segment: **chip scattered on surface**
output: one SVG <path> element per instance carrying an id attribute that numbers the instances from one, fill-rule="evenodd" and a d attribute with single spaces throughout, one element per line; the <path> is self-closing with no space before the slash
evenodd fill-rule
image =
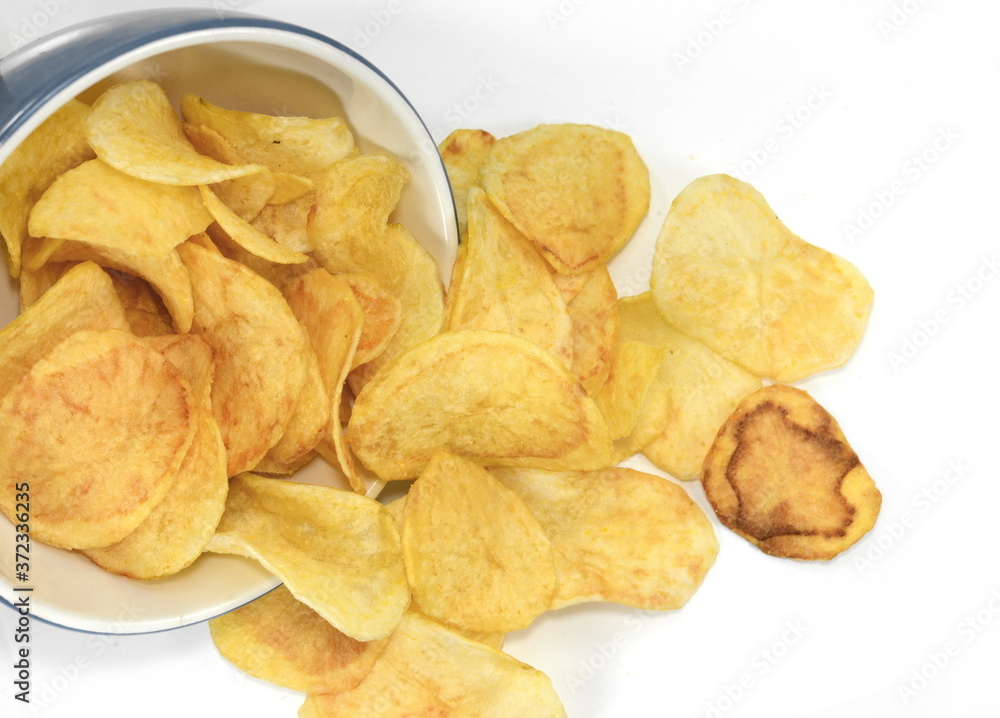
<path id="1" fill-rule="evenodd" d="M 784 385 L 768 385 L 744 399 L 722 427 L 705 460 L 702 481 L 706 495 L 722 523 L 770 555 L 801 559 L 828 560 L 850 547 L 873 527 L 881 505 L 881 494 L 843 434 L 835 419 L 803 390 Z"/>
<path id="2" fill-rule="evenodd" d="M 725 175 L 712 175 L 694 180 L 674 199 L 656 243 L 650 284 L 657 305 L 669 323 L 756 375 L 787 383 L 842 364 L 851 356 L 865 330 L 872 302 L 872 288 L 856 268 L 845 260 L 797 237 L 783 225 L 763 198 L 751 185 Z"/>

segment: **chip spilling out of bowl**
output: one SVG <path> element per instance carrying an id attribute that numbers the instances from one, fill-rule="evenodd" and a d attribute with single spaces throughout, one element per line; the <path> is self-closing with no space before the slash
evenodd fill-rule
<path id="1" fill-rule="evenodd" d="M 446 292 L 435 259 L 393 215 L 410 173 L 390 154 L 361 151 L 343 119 L 274 116 L 228 109 L 189 93 L 177 112 L 158 83 L 140 80 L 111 86 L 90 106 L 74 99 L 37 129 L 0 168 L 0 223 L 11 276 L 19 281 L 22 313 L 0 333 L 0 511 L 14 520 L 16 485 L 31 484 L 33 539 L 83 553 L 105 570 L 143 581 L 179 573 L 208 553 L 250 557 L 281 581 L 281 588 L 209 624 L 221 655 L 250 674 L 308 695 L 299 715 L 565 715 L 548 677 L 502 652 L 504 636 L 561 607 L 602 600 L 649 610 L 678 610 L 695 594 L 713 565 L 719 546 L 713 521 L 679 482 L 701 480 L 718 521 L 769 553 L 803 559 L 831 559 L 869 531 L 879 510 L 879 493 L 831 417 L 791 382 L 846 362 L 864 333 L 872 291 L 856 267 L 788 232 L 753 187 L 721 174 L 697 179 L 676 197 L 656 242 L 650 292 L 619 298 L 606 263 L 632 238 L 650 208 L 649 172 L 628 135 L 590 125 L 541 125 L 501 139 L 481 130 L 456 130 L 440 147 L 459 212 L 462 240 Z M 303 482 L 297 471 L 315 461 L 342 478 L 345 489 Z M 404 482 L 405 495 L 386 504 L 364 494 L 371 482 Z M 678 481 L 617 465 L 639 453 Z"/>

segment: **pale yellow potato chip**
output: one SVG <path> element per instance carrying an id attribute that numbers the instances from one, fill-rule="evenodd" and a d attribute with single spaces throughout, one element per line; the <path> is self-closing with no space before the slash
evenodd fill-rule
<path id="1" fill-rule="evenodd" d="M 6 242 L 9 275 L 16 278 L 20 275 L 21 249 L 28 236 L 28 218 L 33 205 L 56 178 L 64 172 L 95 156 L 86 139 L 85 120 L 90 110 L 89 106 L 72 98 L 58 109 L 13 150 L 0 167 L 0 234 Z"/>
<path id="2" fill-rule="evenodd" d="M 480 185 L 480 169 L 487 159 L 496 140 L 492 134 L 483 130 L 458 129 L 453 131 L 440 143 L 438 148 L 449 180 L 456 212 L 460 236 L 464 239 L 468 223 L 467 206 L 467 196 L 470 189 Z"/>
<path id="3" fill-rule="evenodd" d="M 477 330 L 439 334 L 414 347 L 378 372 L 357 396 L 347 431 L 348 443 L 362 462 L 384 480 L 405 479 L 417 476 L 436 452 L 445 450 L 484 465 L 510 465 L 543 468 L 595 468 L 607 465 L 611 456 L 611 441 L 607 426 L 594 403 L 577 380 L 554 356 L 527 340 L 508 333 Z"/>
<path id="4" fill-rule="evenodd" d="M 267 204 L 251 222 L 252 226 L 271 238 L 280 245 L 290 250 L 309 254 L 314 248 L 308 232 L 308 220 L 317 196 L 317 189 L 311 189 L 299 198 L 282 204 Z"/>
<path id="5" fill-rule="evenodd" d="M 212 389 L 213 412 L 221 430 L 228 454 L 228 474 L 232 476 L 254 467 L 280 438 L 291 420 L 305 376 L 303 353 L 307 340 L 299 323 L 279 291 L 271 284 L 241 264 L 193 243 L 185 243 L 177 248 L 192 280 L 195 312 L 192 331 L 205 337 L 216 352 L 216 371 Z"/>
<path id="6" fill-rule="evenodd" d="M 172 363 L 126 330 L 109 329 L 76 331 L 33 364 L 30 370 L 0 399 L 0 463 L 5 469 L 0 486 L 0 510 L 14 522 L 18 486 L 30 485 L 30 530 L 34 540 L 67 549 L 105 546 L 120 540 L 137 527 L 168 494 L 196 430 L 191 388 Z"/>
<path id="7" fill-rule="evenodd" d="M 721 428 L 704 462 L 701 484 L 720 522 L 770 555 L 806 560 L 829 560 L 853 545 L 873 527 L 881 507 L 881 493 L 846 439 L 837 421 L 807 393 L 794 387 L 777 384 L 763 387 L 743 400 Z"/>
<path id="8" fill-rule="evenodd" d="M 84 549 L 85 555 L 107 571 L 139 579 L 153 579 L 177 573 L 193 563 L 202 553 L 213 535 L 224 510 L 228 488 L 225 449 L 219 429 L 211 411 L 211 386 L 214 369 L 214 353 L 206 341 L 194 335 L 168 335 L 146 339 L 145 343 L 165 356 L 181 373 L 192 388 L 195 433 L 172 486 L 164 498 L 136 528 L 118 542 L 105 547 Z"/>
<path id="9" fill-rule="evenodd" d="M 403 511 L 402 543 L 408 581 L 415 601 L 424 615 L 461 629 L 480 632 L 506 632 L 525 628 L 548 609 L 556 583 L 552 549 L 538 521 L 520 498 L 478 465 L 451 454 L 436 453 L 409 490 Z"/>
<path id="10" fill-rule="evenodd" d="M 99 247 L 114 249 L 143 257 L 161 257 L 192 235 L 203 232 L 213 219 L 206 209 L 196 188 L 173 186 L 155 183 L 124 174 L 97 158 L 83 163 L 59 176 L 33 206 L 29 220 L 29 232 L 36 237 L 77 241 Z"/>
<path id="11" fill-rule="evenodd" d="M 305 262 L 308 258 L 305 254 L 285 248 L 246 221 L 228 206 L 207 186 L 201 185 L 199 189 L 204 204 L 220 228 L 235 242 L 251 253 L 273 263 L 284 264 L 297 264 Z"/>
<path id="12" fill-rule="evenodd" d="M 230 155 L 215 157 L 221 161 L 236 164 L 248 163 L 264 165 L 273 171 L 303 175 L 326 171 L 334 163 L 357 152 L 354 139 L 345 121 L 337 117 L 315 119 L 306 117 L 287 117 L 240 111 L 219 107 L 202 98 L 189 93 L 181 99 L 181 111 L 185 122 L 191 125 L 209 128 L 223 139 Z"/>
<path id="13" fill-rule="evenodd" d="M 608 426 L 615 444 L 615 456 L 626 453 L 625 444 L 620 440 L 631 435 L 637 423 L 648 391 L 655 378 L 667 352 L 667 347 L 649 345 L 645 342 L 619 338 L 614 351 L 608 378 L 595 397 L 595 401 Z M 639 448 L 635 448 L 620 457 L 621 461 L 635 453 Z"/>
<path id="14" fill-rule="evenodd" d="M 648 171 L 629 137 L 623 133 L 589 125 L 556 124 L 543 125 L 497 140 L 481 172 L 482 187 L 501 212 L 534 244 L 555 270 L 563 274 L 577 274 L 594 270 L 617 252 L 633 234 L 648 210 L 650 194 Z"/>
<path id="15" fill-rule="evenodd" d="M 67 272 L 75 263 L 71 262 L 50 262 L 36 269 L 23 268 L 18 278 L 18 291 L 20 312 L 24 311 L 33 304 Z"/>
<path id="16" fill-rule="evenodd" d="M 589 274 L 587 279 L 567 304 L 567 309 L 572 325 L 573 347 L 573 358 L 572 369 L 590 395 L 595 397 L 608 379 L 619 328 L 619 322 L 616 287 L 606 267 L 600 266 Z"/>
<path id="17" fill-rule="evenodd" d="M 283 584 L 255 600 L 209 621 L 211 637 L 220 654 L 236 667 L 254 677 L 289 689 L 306 693 L 337 693 L 353 689 L 369 673 L 389 640 L 359 641 L 342 633 L 309 607 L 297 600 Z"/>
<path id="18" fill-rule="evenodd" d="M 417 716 L 466 716 L 480 718 L 510 718 L 514 716 L 537 718 L 565 718 L 565 710 L 549 678 L 540 671 L 502 652 L 472 640 L 411 610 L 406 614 L 368 675 L 355 689 L 346 692 L 309 695 L 299 713 L 299 718 L 331 718 L 335 716 L 350 716 L 354 718 L 409 718 Z"/>
<path id="19" fill-rule="evenodd" d="M 401 324 L 402 318 L 402 305 L 400 300 L 372 278 L 365 275 L 345 273 L 336 276 L 351 288 L 363 313 L 362 331 L 352 363 L 352 369 L 377 357 L 385 351 Z"/>
<path id="20" fill-rule="evenodd" d="M 552 354 L 567 367 L 572 366 L 574 345 L 573 326 L 561 293 L 552 280 L 548 266 L 535 249 L 490 203 L 482 190 L 477 187 L 468 192 L 468 225 L 463 261 L 456 266 L 463 276 L 453 279 L 447 302 L 446 330 L 479 329 L 507 332 L 526 338 Z"/>
<path id="21" fill-rule="evenodd" d="M 276 444 L 270 448 L 264 458 L 254 467 L 255 472 L 290 474 L 298 467 L 298 462 L 309 454 L 330 430 L 333 419 L 331 412 L 331 403 L 318 357 L 308 341 L 302 348 L 305 376 L 292 416 L 284 432 Z"/>
<path id="22" fill-rule="evenodd" d="M 277 187 L 277 181 L 274 174 L 267 169 L 258 173 L 228 180 L 210 185 L 212 192 L 238 216 L 246 222 L 252 222 L 273 197 Z"/>
<path id="23" fill-rule="evenodd" d="M 242 555 L 255 559 L 286 585 L 293 595 L 343 633 L 362 642 L 386 637 L 396 628 L 410 600 L 399 536 L 393 519 L 378 501 L 355 493 L 329 487 L 245 474 L 232 478 L 226 509 L 208 551 Z"/>
<path id="24" fill-rule="evenodd" d="M 96 99 L 86 120 L 87 139 L 99 158 L 116 169 L 137 178 L 167 185 L 191 186 L 214 183 L 259 172 L 263 169 L 262 163 L 228 164 L 199 153 L 184 134 L 181 122 L 164 90 L 158 83 L 148 80 L 137 80 L 110 87 Z"/>
<path id="25" fill-rule="evenodd" d="M 279 205 L 296 201 L 305 196 L 315 189 L 316 182 L 313 178 L 321 175 L 306 176 L 285 172 L 273 172 L 272 175 L 275 181 L 275 190 L 267 203 L 274 205 Z"/>
<path id="26" fill-rule="evenodd" d="M 790 382 L 845 363 L 861 339 L 872 304 L 873 290 L 855 266 L 834 254 L 806 242 L 787 229 L 753 186 L 725 175 L 712 175 L 694 180 L 675 198 L 657 240 L 650 283 L 658 307 L 671 324 L 752 373 L 781 382 Z"/>
<path id="27" fill-rule="evenodd" d="M 490 471 L 522 499 L 538 519 L 550 541 L 555 556 L 556 590 L 550 607 L 554 609 L 591 601 L 608 601 L 643 609 L 667 610 L 681 608 L 697 590 L 717 558 L 718 542 L 710 520 L 682 487 L 666 479 L 626 468 L 613 467 L 591 472 L 551 472 L 503 468 Z"/>

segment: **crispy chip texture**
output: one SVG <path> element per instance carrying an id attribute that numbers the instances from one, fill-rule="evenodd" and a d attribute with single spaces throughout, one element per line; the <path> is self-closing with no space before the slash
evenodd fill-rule
<path id="1" fill-rule="evenodd" d="M 609 376 L 620 323 L 618 312 L 617 290 L 607 268 L 602 265 L 586 276 L 586 280 L 567 303 L 567 310 L 572 324 L 573 346 L 573 356 L 572 371 L 580 380 L 589 395 L 596 396 Z"/>
<path id="2" fill-rule="evenodd" d="M 498 140 L 481 171 L 483 188 L 505 217 L 529 239 L 556 270 L 563 274 L 577 274 L 594 270 L 617 252 L 632 235 L 648 210 L 650 194 L 648 171 L 629 137 L 623 133 L 588 125 L 557 124 L 544 125 Z"/>
<path id="3" fill-rule="evenodd" d="M 626 468 L 613 467 L 591 472 L 552 472 L 504 468 L 490 470 L 503 483 L 514 491 L 538 518 L 550 540 L 556 560 L 556 590 L 551 607 L 556 608 L 591 601 L 608 601 L 645 609 L 668 610 L 682 607 L 698 588 L 717 557 L 718 543 L 709 518 L 681 487 L 668 480 Z"/>
<path id="4" fill-rule="evenodd" d="M 304 254 L 284 247 L 242 218 L 206 185 L 200 185 L 199 190 L 204 204 L 220 228 L 234 241 L 248 251 L 272 263 L 285 264 L 300 264 L 309 258 Z"/>
<path id="5" fill-rule="evenodd" d="M 402 302 L 372 278 L 365 275 L 346 273 L 336 276 L 350 287 L 363 313 L 362 331 L 352 363 L 352 368 L 368 362 L 382 354 L 388 347 L 393 337 L 400 327 L 402 319 Z"/>
<path id="6" fill-rule="evenodd" d="M 518 496 L 477 465 L 453 455 L 442 453 L 435 455 L 408 492 L 404 508 L 402 540 L 408 578 L 414 598 L 424 615 L 465 630 L 484 632 L 505 632 L 525 628 L 548 608 L 554 590 L 555 576 L 552 548 L 536 518 Z"/>
<path id="7" fill-rule="evenodd" d="M 496 139 L 491 133 L 481 130 L 457 129 L 450 133 L 439 145 L 439 151 L 448 176 L 456 211 L 460 235 L 464 238 L 468 224 L 467 205 L 467 197 L 469 190 L 481 184 L 480 174 L 481 168 L 488 158 Z"/>
<path id="8" fill-rule="evenodd" d="M 784 385 L 769 385 L 746 397 L 722 427 L 705 460 L 702 480 L 707 496 L 722 523 L 770 555 L 801 559 L 828 560 L 850 547 L 873 527 L 881 506 L 881 494 L 845 438 L 835 419 L 803 390 Z"/>
<path id="9" fill-rule="evenodd" d="M 341 693 L 309 695 L 299 714 L 299 718 L 332 718 L 337 715 L 355 718 L 409 718 L 417 716 L 466 716 L 480 718 L 510 718 L 514 716 L 530 716 L 534 718 L 564 718 L 566 714 L 549 678 L 539 671 L 502 652 L 466 638 L 459 633 L 410 610 L 405 615 L 369 674 L 355 689 Z"/>
<path id="10" fill-rule="evenodd" d="M 607 425 L 579 382 L 555 357 L 523 338 L 506 333 L 479 330 L 443 333 L 418 345 L 378 373 L 358 394 L 347 430 L 347 440 L 361 461 L 380 477 L 387 480 L 413 478 L 421 472 L 436 451 L 448 451 L 485 465 L 533 466 L 539 468 L 595 468 L 607 465 L 611 454 L 611 442 Z"/>
<path id="11" fill-rule="evenodd" d="M 632 444 L 641 440 L 634 432 L 651 385 L 657 376 L 659 368 L 667 352 L 667 348 L 654 346 L 641 341 L 621 339 L 616 343 L 608 378 L 595 398 L 596 403 L 608 425 L 615 443 L 615 455 L 623 461 L 641 448 Z M 627 442 L 620 441 L 625 437 L 629 437 Z M 623 449 L 627 443 L 630 450 Z"/>
<path id="12" fill-rule="evenodd" d="M 10 519 L 14 517 L 16 486 L 27 483 L 31 490 L 31 531 L 34 539 L 60 548 L 86 548 L 116 543 L 137 527 L 168 494 L 196 429 L 191 389 L 178 371 L 160 354 L 126 331 L 111 329 L 76 331 L 45 355 L 0 401 L 0 464 L 3 468 L 0 508 Z"/>
<path id="13" fill-rule="evenodd" d="M 293 595 L 347 635 L 363 642 L 386 637 L 396 627 L 410 600 L 398 531 L 391 515 L 375 500 L 349 491 L 245 474 L 232 478 L 226 508 L 216 534 L 209 545 L 209 551 L 242 555 L 255 559 L 286 585 Z"/>
<path id="14" fill-rule="evenodd" d="M 695 179 L 675 198 L 657 240 L 650 284 L 658 307 L 672 325 L 755 374 L 788 383 L 842 364 L 850 357 L 864 332 L 872 301 L 872 289 L 854 265 L 801 239 L 785 228 L 761 195 L 748 184 L 723 174 Z"/>
<path id="15" fill-rule="evenodd" d="M 259 172 L 264 168 L 259 164 L 228 164 L 199 153 L 185 136 L 181 122 L 162 87 L 151 80 L 137 80 L 110 87 L 96 100 L 86 121 L 87 139 L 99 158 L 116 169 L 131 176 L 161 184 L 190 186 L 214 183 Z"/>
<path id="16" fill-rule="evenodd" d="M 353 689 L 370 672 L 389 639 L 359 641 L 346 635 L 335 628 L 317 613 L 295 598 L 283 584 L 252 602 L 209 621 L 211 636 L 216 647 L 225 659 L 252 676 L 297 691 L 308 693 L 336 693 Z"/>

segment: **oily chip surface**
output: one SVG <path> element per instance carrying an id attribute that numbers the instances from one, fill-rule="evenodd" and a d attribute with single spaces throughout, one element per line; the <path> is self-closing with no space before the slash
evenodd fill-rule
<path id="1" fill-rule="evenodd" d="M 768 554 L 799 559 L 828 560 L 847 549 L 872 528 L 881 507 L 881 495 L 832 416 L 804 391 L 785 385 L 768 385 L 755 392 L 742 401 L 720 430 L 705 460 L 702 481 L 707 496 L 721 522 Z"/>

